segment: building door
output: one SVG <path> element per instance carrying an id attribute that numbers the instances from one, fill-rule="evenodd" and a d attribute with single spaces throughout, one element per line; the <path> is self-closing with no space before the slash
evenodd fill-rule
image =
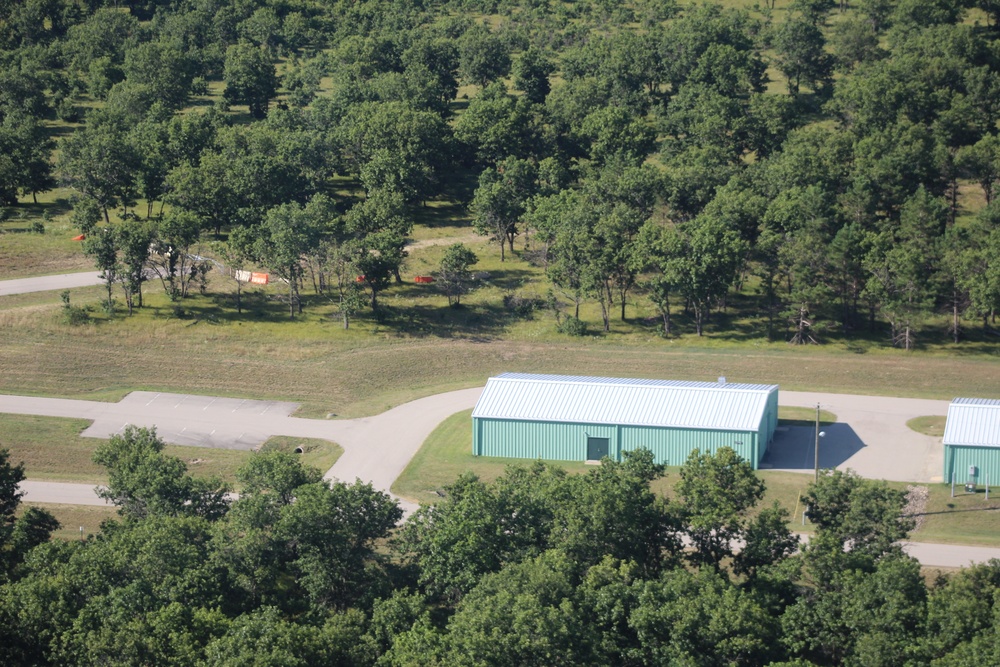
<path id="1" fill-rule="evenodd" d="M 597 461 L 609 455 L 609 438 L 591 437 L 587 437 L 587 460 Z"/>

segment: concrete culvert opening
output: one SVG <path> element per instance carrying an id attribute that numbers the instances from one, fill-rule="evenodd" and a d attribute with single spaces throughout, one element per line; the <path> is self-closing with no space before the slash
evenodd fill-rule
<path id="1" fill-rule="evenodd" d="M 302 454 L 305 452 L 304 451 L 303 447 L 299 446 L 294 449 L 294 453 L 298 454 Z"/>

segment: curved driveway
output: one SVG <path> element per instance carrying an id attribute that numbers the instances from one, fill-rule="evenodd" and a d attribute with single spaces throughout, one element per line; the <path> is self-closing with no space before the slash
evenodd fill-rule
<path id="1" fill-rule="evenodd" d="M 118 403 L 0 395 L 0 412 L 89 419 L 94 422 L 81 434 L 86 437 L 108 438 L 129 424 L 156 428 L 162 439 L 172 444 L 250 450 L 274 435 L 315 438 L 337 442 L 345 451 L 324 477 L 350 482 L 357 478 L 372 483 L 374 487 L 388 493 L 392 484 L 435 427 L 453 413 L 473 407 L 482 389 L 476 388 L 435 395 L 409 402 L 376 416 L 350 420 L 304 419 L 290 416 L 298 404 L 138 391 L 131 393 Z M 72 487 L 82 487 L 75 498 L 92 494 L 91 486 L 33 482 L 25 487 L 27 499 L 36 502 L 64 502 Z M 413 503 L 397 498 L 408 513 L 417 508 Z"/>
<path id="2" fill-rule="evenodd" d="M 319 438 L 338 442 L 345 451 L 324 477 L 346 481 L 363 480 L 386 492 L 435 427 L 451 414 L 473 407 L 483 389 L 475 388 L 439 394 L 409 402 L 376 416 L 349 420 L 304 419 L 291 416 L 297 404 L 150 392 L 133 392 L 118 403 L 0 395 L 0 413 L 15 413 L 94 420 L 83 436 L 106 438 L 130 424 L 156 427 L 161 438 L 173 444 L 244 449 L 252 449 L 273 435 Z M 940 482 L 943 450 L 940 439 L 917 434 L 906 427 L 906 421 L 917 416 L 946 414 L 948 401 L 795 392 L 781 392 L 781 405 L 822 408 L 837 415 L 838 422 L 824 429 L 829 433 L 821 442 L 820 466 L 853 469 L 865 477 L 917 482 Z M 814 431 L 811 427 L 789 427 L 779 432 L 765 463 L 772 469 L 812 472 Z M 957 567 L 1000 557 L 1000 549 L 914 543 L 905 544 L 908 552 L 926 565 Z M 79 504 L 102 504 L 90 485 L 27 481 L 21 485 L 28 501 Z M 408 515 L 417 506 L 396 497 Z"/>

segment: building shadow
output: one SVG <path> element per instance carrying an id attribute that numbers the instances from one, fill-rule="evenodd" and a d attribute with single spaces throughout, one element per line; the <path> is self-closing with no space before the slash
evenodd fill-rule
<path id="1" fill-rule="evenodd" d="M 815 428 L 810 426 L 785 426 L 777 429 L 773 440 L 761 464 L 761 468 L 766 469 L 797 471 L 809 471 L 815 469 Z M 819 468 L 835 468 L 845 463 L 866 446 L 850 425 L 843 423 L 835 423 L 821 426 L 825 436 L 820 439 Z"/>

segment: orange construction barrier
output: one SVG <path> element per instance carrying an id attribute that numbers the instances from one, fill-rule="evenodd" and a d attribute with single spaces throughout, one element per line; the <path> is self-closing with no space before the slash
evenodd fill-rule
<path id="1" fill-rule="evenodd" d="M 267 285 L 269 280 L 269 274 L 265 273 L 255 273 L 257 272 L 251 274 L 250 282 L 253 284 L 262 285 Z"/>
<path id="2" fill-rule="evenodd" d="M 80 234 L 72 239 L 74 241 L 81 241 L 85 240 L 86 236 L 84 234 Z"/>
<path id="3" fill-rule="evenodd" d="M 413 279 L 415 283 L 426 284 L 432 283 L 434 279 L 432 276 L 417 276 Z"/>

